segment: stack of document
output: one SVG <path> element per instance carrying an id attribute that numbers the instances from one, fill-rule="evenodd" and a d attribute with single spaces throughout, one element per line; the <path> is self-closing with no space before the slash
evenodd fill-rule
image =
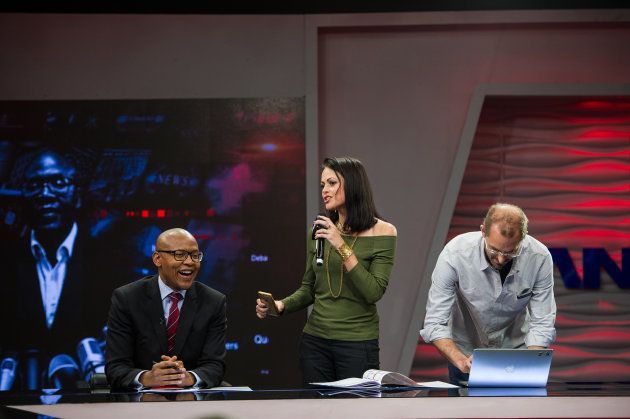
<path id="1" fill-rule="evenodd" d="M 313 385 L 324 387 L 330 387 L 336 389 L 336 390 L 329 389 L 324 391 L 319 392 L 327 396 L 332 396 L 344 394 L 362 397 L 379 397 L 381 392 L 381 385 L 376 381 L 368 379 L 358 378 L 348 378 L 346 379 L 330 382 L 310 383 Z"/>
<path id="2" fill-rule="evenodd" d="M 348 378 L 331 382 L 315 382 L 310 384 L 315 386 L 345 389 L 346 393 L 364 396 L 370 396 L 374 397 L 374 394 L 379 394 L 382 388 L 458 388 L 458 386 L 452 385 L 441 381 L 421 382 L 416 382 L 402 374 L 388 371 L 372 369 L 365 371 L 362 378 Z"/>

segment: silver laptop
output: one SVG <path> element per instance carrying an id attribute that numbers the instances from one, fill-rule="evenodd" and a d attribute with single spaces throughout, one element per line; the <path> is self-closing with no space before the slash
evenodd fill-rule
<path id="1" fill-rule="evenodd" d="M 533 350 L 527 349 L 475 349 L 473 353 L 472 366 L 467 384 L 468 387 L 546 387 L 553 353 L 552 349 Z"/>

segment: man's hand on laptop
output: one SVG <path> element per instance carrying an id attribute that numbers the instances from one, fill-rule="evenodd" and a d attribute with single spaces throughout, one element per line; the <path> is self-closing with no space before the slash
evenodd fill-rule
<path id="1" fill-rule="evenodd" d="M 442 338 L 432 342 L 442 355 L 448 359 L 451 364 L 452 364 L 464 373 L 469 373 L 471 368 L 472 362 L 472 355 L 467 357 L 455 344 L 452 339 L 446 338 Z"/>
<path id="2" fill-rule="evenodd" d="M 472 364 L 472 355 L 468 357 L 466 357 L 462 352 L 462 358 L 460 358 L 453 363 L 458 369 L 464 373 L 470 373 L 471 368 Z"/>

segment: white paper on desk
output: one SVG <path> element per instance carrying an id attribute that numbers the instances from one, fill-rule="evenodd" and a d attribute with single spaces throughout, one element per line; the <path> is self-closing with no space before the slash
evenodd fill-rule
<path id="1" fill-rule="evenodd" d="M 365 398 L 369 397 L 372 398 L 377 398 L 381 397 L 382 392 L 378 389 L 366 388 L 332 388 L 325 390 L 317 390 L 322 396 L 331 397 L 339 395 L 351 395 L 360 397 Z"/>
<path id="2" fill-rule="evenodd" d="M 459 386 L 444 382 L 440 381 L 432 381 L 428 382 L 418 382 L 417 384 L 422 387 L 437 388 L 444 388 L 448 389 L 453 388 L 459 388 Z"/>
<path id="3" fill-rule="evenodd" d="M 410 378 L 400 373 L 373 369 L 365 371 L 362 378 L 349 378 L 331 382 L 318 382 L 309 384 L 320 386 L 342 388 L 364 389 L 367 388 L 379 388 L 382 386 L 392 387 L 390 386 L 403 387 L 443 388 L 458 388 L 458 386 L 440 381 L 422 382 L 416 382 Z"/>
<path id="4" fill-rule="evenodd" d="M 401 386 L 414 387 L 419 384 L 408 377 L 400 373 L 374 369 L 370 369 L 365 371 L 363 375 L 363 379 L 373 380 L 385 386 Z"/>
<path id="5" fill-rule="evenodd" d="M 319 382 L 309 383 L 312 385 L 340 388 L 379 388 L 380 384 L 376 381 L 362 378 L 348 378 L 340 380 L 331 382 Z"/>
<path id="6" fill-rule="evenodd" d="M 362 378 L 375 381 L 381 383 L 383 379 L 386 375 L 391 374 L 391 372 L 382 370 L 370 369 L 366 371 L 365 371 Z"/>
<path id="7" fill-rule="evenodd" d="M 373 369 L 371 369 L 364 372 L 363 379 L 372 380 L 377 382 L 384 386 L 413 387 L 438 388 L 459 388 L 459 387 L 442 381 L 420 382 L 416 382 L 410 378 L 400 373 Z"/>

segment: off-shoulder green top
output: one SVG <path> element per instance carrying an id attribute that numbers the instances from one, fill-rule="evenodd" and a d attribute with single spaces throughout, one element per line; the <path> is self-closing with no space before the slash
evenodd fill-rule
<path id="1" fill-rule="evenodd" d="M 393 265 L 396 245 L 396 236 L 357 236 L 353 249 L 359 263 L 349 272 L 344 270 L 342 284 L 341 279 L 342 260 L 335 249 L 331 249 L 330 243 L 325 241 L 323 266 L 317 266 L 315 262 L 315 241 L 310 239 L 310 233 L 308 238 L 306 271 L 303 277 L 301 286 L 291 295 L 283 300 L 286 314 L 296 311 L 313 304 L 313 309 L 303 330 L 306 334 L 328 339 L 355 341 L 374 339 L 379 338 L 379 319 L 375 303 L 384 295 Z M 351 235 L 342 235 L 343 239 L 350 246 L 355 238 Z"/>

